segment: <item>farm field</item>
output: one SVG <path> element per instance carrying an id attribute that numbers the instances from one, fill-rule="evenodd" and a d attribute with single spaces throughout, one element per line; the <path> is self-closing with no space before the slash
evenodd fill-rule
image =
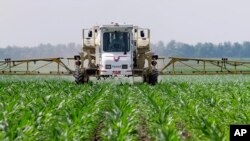
<path id="1" fill-rule="evenodd" d="M 160 83 L 154 86 L 139 83 L 131 84 L 122 84 L 108 81 L 99 83 L 94 82 L 86 85 L 76 85 L 70 78 L 64 77 L 46 78 L 48 77 L 0 76 L 0 140 L 106 140 L 141 140 L 145 141 L 154 140 L 171 140 L 175 141 L 182 140 L 229 140 L 229 124 L 250 124 L 250 76 L 244 75 L 224 75 L 222 76 L 165 76 L 160 78 Z"/>

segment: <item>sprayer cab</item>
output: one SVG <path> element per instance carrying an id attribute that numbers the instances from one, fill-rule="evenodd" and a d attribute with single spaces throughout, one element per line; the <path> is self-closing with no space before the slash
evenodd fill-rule
<path id="1" fill-rule="evenodd" d="M 133 62 L 132 58 L 134 49 L 136 48 L 133 46 L 133 33 L 132 35 L 133 26 L 131 25 L 120 25 L 117 24 L 113 25 L 105 25 L 100 28 L 101 34 L 101 41 L 102 43 L 100 47 L 100 75 L 105 76 L 132 76 Z"/>

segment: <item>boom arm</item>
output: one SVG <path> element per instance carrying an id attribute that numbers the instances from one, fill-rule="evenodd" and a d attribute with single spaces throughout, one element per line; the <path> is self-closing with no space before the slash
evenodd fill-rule
<path id="1" fill-rule="evenodd" d="M 9 58 L 5 59 L 4 61 L 0 61 L 0 75 L 12 75 L 10 74 L 19 75 L 70 75 L 74 72 L 63 62 L 64 58 L 58 58 L 60 57 L 56 58 L 48 58 L 34 59 L 16 60 L 12 60 Z M 73 58 L 67 58 L 65 59 L 69 61 L 69 60 L 73 60 Z"/>
<path id="2" fill-rule="evenodd" d="M 250 74 L 250 62 L 248 61 L 240 61 L 228 60 L 228 58 L 222 58 L 221 60 L 217 59 L 206 59 L 190 58 L 170 57 L 169 58 L 170 60 L 168 64 L 163 67 L 160 71 L 160 74 L 165 75 L 199 75 L 206 74 L 204 75 L 215 74 Z"/>

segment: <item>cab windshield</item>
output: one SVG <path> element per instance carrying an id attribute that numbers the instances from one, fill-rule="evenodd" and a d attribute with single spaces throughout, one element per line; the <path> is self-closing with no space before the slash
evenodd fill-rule
<path id="1" fill-rule="evenodd" d="M 117 31 L 113 32 L 105 32 L 103 35 L 103 50 L 106 52 L 128 52 L 130 49 L 130 34 L 127 32 L 122 32 Z"/>

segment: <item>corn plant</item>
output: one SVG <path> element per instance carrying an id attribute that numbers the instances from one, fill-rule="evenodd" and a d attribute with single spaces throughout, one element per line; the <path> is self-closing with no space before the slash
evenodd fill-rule
<path id="1" fill-rule="evenodd" d="M 84 85 L 77 85 L 68 80 L 63 78 L 59 79 L 35 78 L 13 77 L 8 76 L 4 77 L 0 77 L 0 140 L 106 140 L 210 140 L 229 140 L 229 124 L 250 124 L 250 86 L 249 77 L 243 76 L 177 76 L 164 78 L 159 84 L 152 86 L 145 84 L 133 84 L 133 85 L 108 82 L 106 83 L 96 83 Z"/>

